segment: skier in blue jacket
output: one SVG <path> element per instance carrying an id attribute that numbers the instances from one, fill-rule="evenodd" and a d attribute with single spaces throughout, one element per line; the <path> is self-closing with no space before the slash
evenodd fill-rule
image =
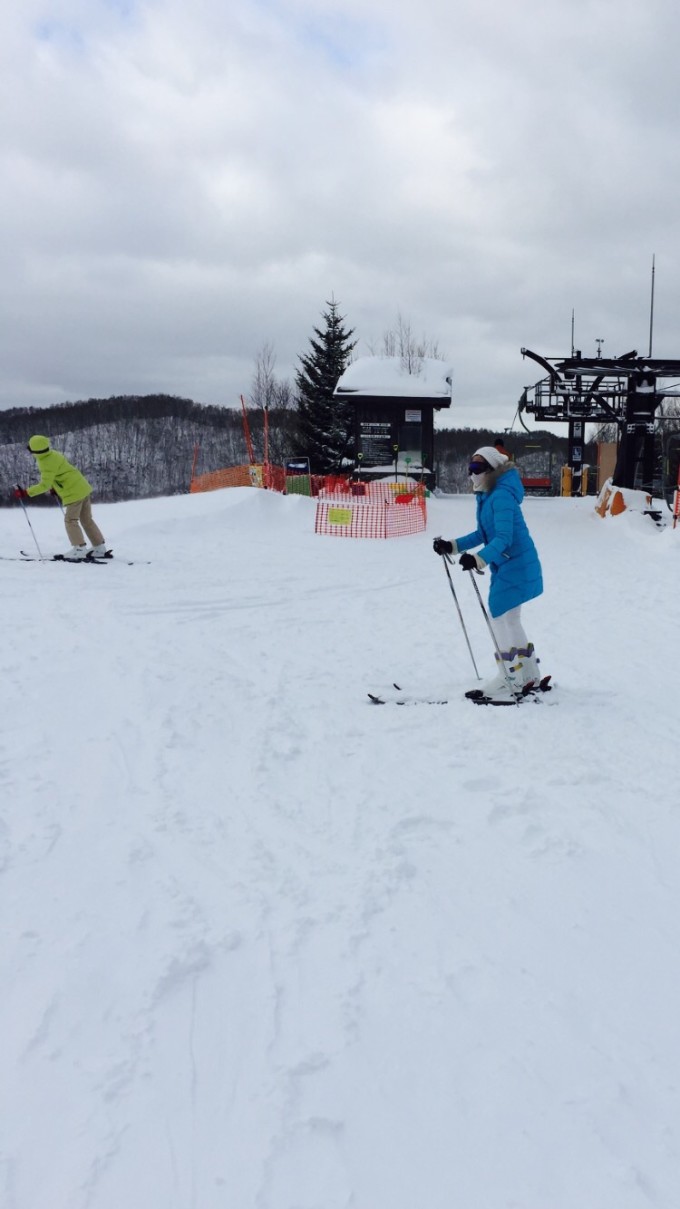
<path id="1" fill-rule="evenodd" d="M 521 510 L 524 491 L 518 469 L 498 449 L 490 446 L 478 449 L 471 458 L 469 472 L 476 498 L 476 527 L 474 531 L 449 541 L 437 537 L 433 544 L 436 554 L 460 554 L 459 564 L 466 570 L 482 571 L 487 565 L 490 569 L 489 609 L 495 638 L 502 660 L 496 654 L 497 674 L 481 687 L 470 690 L 465 696 L 503 701 L 520 694 L 532 685 L 539 686 L 541 674 L 533 643 L 529 642 L 521 621 L 521 606 L 543 592 L 542 572 L 538 555 Z M 479 546 L 477 553 L 468 553 L 472 548 Z"/>

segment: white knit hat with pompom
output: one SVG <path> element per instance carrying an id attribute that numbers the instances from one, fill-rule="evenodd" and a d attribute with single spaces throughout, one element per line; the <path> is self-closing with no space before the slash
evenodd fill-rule
<path id="1" fill-rule="evenodd" d="M 506 464 L 509 460 L 507 456 L 503 454 L 497 449 L 490 446 L 486 446 L 476 450 L 472 460 L 479 457 L 485 460 L 492 469 L 496 469 Z"/>

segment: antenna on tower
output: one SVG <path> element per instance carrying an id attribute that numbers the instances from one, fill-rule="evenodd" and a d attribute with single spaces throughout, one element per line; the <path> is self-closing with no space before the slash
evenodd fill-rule
<path id="1" fill-rule="evenodd" d="M 649 352 L 648 356 L 651 358 L 652 354 L 653 332 L 654 304 L 655 280 L 655 254 L 653 254 L 652 262 L 651 281 L 650 323 L 649 334 Z"/>
<path id="2" fill-rule="evenodd" d="M 572 359 L 575 354 L 574 335 L 574 331 L 575 315 L 574 308 L 572 308 L 571 323 L 571 353 Z"/>

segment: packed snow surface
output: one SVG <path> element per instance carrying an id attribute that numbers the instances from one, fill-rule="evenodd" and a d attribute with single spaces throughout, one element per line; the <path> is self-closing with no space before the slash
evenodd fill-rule
<path id="1" fill-rule="evenodd" d="M 1 561 L 3 622 L 0 754 L 0 958 L 0 1205 L 5 1209 L 676 1209 L 680 1202 L 680 837 L 678 649 L 680 534 L 633 513 L 601 521 L 589 500 L 529 499 L 523 508 L 542 557 L 547 592 L 523 611 L 526 628 L 557 688 L 538 703 L 510 709 L 477 708 L 462 697 L 476 680 L 444 570 L 430 542 L 472 529 L 472 497 L 430 500 L 428 533 L 384 542 L 315 537 L 312 500 L 241 489 L 94 508 L 117 560 L 101 568 Z M 468 575 L 456 566 L 454 580 L 482 676 L 493 671 L 492 645 Z M 417 693 L 448 696 L 446 706 L 373 707 L 366 696 L 394 681 Z M 18 507 L 0 512 L 0 553 L 34 548 Z M 43 549 L 65 548 L 59 512 L 34 508 L 30 518 Z"/>

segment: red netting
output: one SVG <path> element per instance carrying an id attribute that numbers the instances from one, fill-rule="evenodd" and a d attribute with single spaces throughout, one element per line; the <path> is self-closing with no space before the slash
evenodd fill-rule
<path id="1" fill-rule="evenodd" d="M 382 499 L 395 502 L 399 496 L 407 496 L 421 498 L 425 498 L 425 489 L 422 484 L 411 480 L 380 480 L 364 484 L 371 499 Z"/>
<path id="2" fill-rule="evenodd" d="M 372 502 L 383 500 L 391 502 L 399 496 L 407 495 L 421 498 L 425 496 L 426 492 L 422 484 L 411 480 L 386 480 L 370 481 L 350 480 L 333 476 L 327 476 L 322 482 L 318 493 L 320 497 L 326 498 L 330 496 L 351 496 L 355 498 L 365 498 Z"/>
<path id="3" fill-rule="evenodd" d="M 350 483 L 346 475 L 344 476 L 325 475 L 320 484 L 319 494 L 324 496 L 331 495 L 351 495 Z"/>
<path id="4" fill-rule="evenodd" d="M 284 467 L 268 464 L 263 467 L 263 476 L 264 484 L 268 489 L 284 493 L 286 488 L 286 477 Z"/>
<path id="5" fill-rule="evenodd" d="M 190 493 L 207 492 L 229 487 L 246 486 L 252 486 L 251 469 L 248 465 L 243 465 L 224 469 L 199 475 L 192 478 L 190 486 Z"/>
<path id="6" fill-rule="evenodd" d="M 386 537 L 392 537 L 411 534 L 424 531 L 427 523 L 426 503 L 424 498 L 403 497 L 403 502 L 396 500 L 394 504 L 385 504 L 386 522 Z"/>
<path id="7" fill-rule="evenodd" d="M 425 491 L 422 485 L 403 481 L 351 482 L 344 476 L 307 476 L 306 481 L 318 500 L 315 521 L 315 532 L 335 536 L 383 538 L 412 534 L 423 531 L 426 527 Z M 284 467 L 252 464 L 232 467 L 192 477 L 190 493 L 213 491 L 230 487 L 253 486 L 283 493 L 287 490 Z"/>
<path id="8" fill-rule="evenodd" d="M 251 486 L 262 487 L 281 492 L 285 491 L 285 470 L 281 467 L 272 465 L 252 464 L 226 468 L 193 477 L 190 486 L 190 493 L 211 491 L 229 487 Z"/>
<path id="9" fill-rule="evenodd" d="M 386 538 L 417 533 L 426 530 L 426 505 L 424 499 L 412 499 L 408 502 L 400 503 L 382 500 L 358 499 L 352 495 L 340 497 L 333 501 L 321 500 L 317 503 L 314 532 L 326 535 L 361 538 Z"/>

